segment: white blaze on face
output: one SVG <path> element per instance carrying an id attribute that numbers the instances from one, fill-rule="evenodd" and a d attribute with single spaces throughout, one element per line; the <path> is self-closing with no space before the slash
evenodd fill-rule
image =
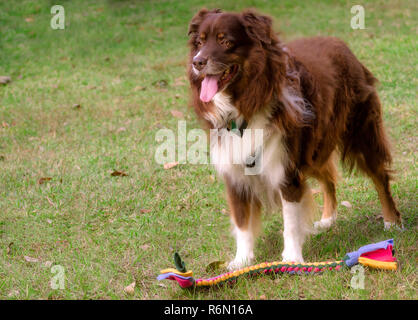
<path id="1" fill-rule="evenodd" d="M 199 71 L 195 68 L 193 64 L 192 63 L 192 68 L 193 72 L 197 75 L 199 74 Z M 192 58 L 194 59 L 198 57 L 201 53 L 201 51 L 200 51 Z"/>
<path id="2" fill-rule="evenodd" d="M 201 54 L 201 51 L 200 51 L 193 57 L 196 58 Z"/>

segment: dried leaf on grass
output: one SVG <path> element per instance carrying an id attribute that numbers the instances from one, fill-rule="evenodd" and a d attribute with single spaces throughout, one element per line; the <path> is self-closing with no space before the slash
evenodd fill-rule
<path id="1" fill-rule="evenodd" d="M 11 290 L 8 294 L 8 297 L 15 297 L 19 295 L 19 291 L 20 290 L 15 289 Z"/>
<path id="2" fill-rule="evenodd" d="M 121 127 L 117 129 L 116 132 L 116 133 L 125 132 L 127 129 L 125 127 Z"/>
<path id="3" fill-rule="evenodd" d="M 150 245 L 146 244 L 142 245 L 139 247 L 143 250 L 146 250 L 150 248 Z"/>
<path id="4" fill-rule="evenodd" d="M 38 184 L 40 185 L 43 184 L 48 181 L 52 180 L 52 178 L 50 177 L 42 177 L 38 180 Z"/>
<path id="5" fill-rule="evenodd" d="M 43 265 L 48 268 L 52 266 L 53 262 L 51 261 L 45 261 Z"/>
<path id="6" fill-rule="evenodd" d="M 15 242 L 10 242 L 7 248 L 7 254 L 11 254 L 10 253 L 12 249 L 12 246 L 14 243 Z"/>
<path id="7" fill-rule="evenodd" d="M 164 169 L 167 170 L 177 166 L 178 164 L 178 162 L 172 162 L 164 164 Z"/>
<path id="8" fill-rule="evenodd" d="M 128 176 L 128 174 L 123 171 L 114 170 L 111 174 L 111 176 Z"/>
<path id="9" fill-rule="evenodd" d="M 350 202 L 346 201 L 342 201 L 341 204 L 342 205 L 348 208 L 352 208 L 352 206 Z"/>
<path id="10" fill-rule="evenodd" d="M 177 110 L 171 110 L 170 112 L 172 115 L 173 116 L 177 118 L 183 118 L 184 116 L 182 112 Z"/>
<path id="11" fill-rule="evenodd" d="M 7 76 L 0 76 L 0 84 L 5 85 L 11 82 L 11 77 Z"/>
<path id="12" fill-rule="evenodd" d="M 48 202 L 51 206 L 56 207 L 56 204 L 48 197 L 46 197 L 46 198 Z"/>
<path id="13" fill-rule="evenodd" d="M 136 282 L 134 282 L 130 284 L 124 288 L 124 292 L 127 294 L 132 295 L 135 293 L 135 288 Z"/>
<path id="14" fill-rule="evenodd" d="M 213 272 L 221 269 L 226 268 L 226 262 L 224 261 L 212 261 L 214 262 L 209 263 L 206 268 L 206 272 Z"/>
<path id="15" fill-rule="evenodd" d="M 160 89 L 164 89 L 168 87 L 168 81 L 164 79 L 162 79 L 157 81 L 156 81 L 152 83 L 154 86 Z"/>
<path id="16" fill-rule="evenodd" d="M 33 263 L 37 263 L 41 261 L 37 258 L 35 258 L 28 256 L 24 256 L 25 261 Z"/>

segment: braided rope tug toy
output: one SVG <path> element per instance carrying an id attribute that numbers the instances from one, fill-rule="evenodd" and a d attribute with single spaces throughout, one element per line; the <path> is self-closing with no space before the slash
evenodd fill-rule
<path id="1" fill-rule="evenodd" d="M 296 263 L 279 261 L 262 263 L 230 272 L 225 273 L 208 279 L 194 279 L 192 271 L 187 271 L 185 264 L 181 259 L 177 252 L 174 255 L 174 261 L 177 269 L 171 268 L 161 270 L 157 280 L 162 280 L 167 279 L 177 281 L 181 288 L 200 287 L 207 287 L 227 283 L 234 284 L 239 276 L 250 276 L 260 274 L 277 274 L 281 273 L 296 274 L 318 274 L 325 271 L 340 270 L 351 267 L 357 264 L 361 264 L 370 268 L 386 270 L 397 270 L 397 265 L 396 258 L 393 256 L 394 252 L 393 247 L 394 243 L 392 238 L 384 241 L 364 246 L 355 251 L 346 254 L 342 260 L 307 263 Z"/>

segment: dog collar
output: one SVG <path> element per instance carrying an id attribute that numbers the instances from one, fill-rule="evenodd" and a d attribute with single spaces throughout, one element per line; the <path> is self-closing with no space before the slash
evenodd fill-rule
<path id="1" fill-rule="evenodd" d="M 230 130 L 235 133 L 241 137 L 242 137 L 243 133 L 243 132 L 247 127 L 248 123 L 244 120 L 239 128 L 238 127 L 235 121 L 236 120 L 231 120 L 230 125 Z"/>

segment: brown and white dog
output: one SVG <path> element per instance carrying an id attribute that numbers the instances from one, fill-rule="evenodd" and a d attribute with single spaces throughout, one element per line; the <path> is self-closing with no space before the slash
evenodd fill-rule
<path id="1" fill-rule="evenodd" d="M 314 224 L 315 229 L 327 229 L 333 224 L 337 216 L 336 187 L 337 170 L 333 160 L 335 151 L 339 152 L 343 161 L 352 168 L 356 165 L 372 179 L 376 187 L 383 209 L 385 227 L 401 223 L 401 217 L 392 197 L 389 185 L 391 156 L 382 121 L 382 110 L 374 84 L 376 80 L 369 70 L 361 64 L 347 46 L 340 39 L 321 37 L 297 40 L 283 45 L 273 31 L 271 18 L 249 11 L 238 13 L 224 13 L 219 10 L 209 10 L 203 9 L 194 16 L 189 27 L 190 56 L 188 73 L 192 92 L 192 104 L 198 116 L 212 129 L 226 129 L 233 122 L 241 129 L 263 129 L 263 163 L 258 175 L 245 175 L 245 169 L 252 166 L 243 157 L 242 163 L 231 163 L 227 161 L 214 161 L 217 171 L 225 180 L 231 217 L 234 226 L 237 245 L 236 258 L 228 265 L 231 270 L 239 268 L 252 262 L 254 242 L 260 225 L 262 205 L 273 206 L 281 202 L 284 222 L 284 249 L 282 256 L 285 261 L 303 261 L 302 246 L 307 235 L 311 230 L 312 196 L 306 181 L 309 177 L 319 179 L 324 195 L 324 207 L 321 220 Z M 230 157 L 232 151 L 219 147 L 219 139 L 214 139 L 216 143 L 211 143 L 211 157 L 216 160 Z M 227 130 L 223 130 L 224 135 L 232 134 Z"/>

